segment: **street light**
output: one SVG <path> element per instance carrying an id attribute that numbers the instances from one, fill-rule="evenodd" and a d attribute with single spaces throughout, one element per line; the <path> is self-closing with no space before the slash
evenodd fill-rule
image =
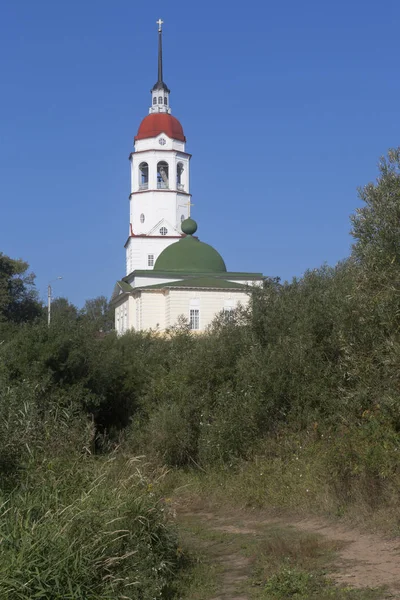
<path id="1" fill-rule="evenodd" d="M 57 280 L 60 280 L 64 278 L 61 276 L 60 276 L 48 283 L 48 326 L 50 326 L 51 318 L 51 308 L 52 292 L 52 288 L 51 283 Z"/>

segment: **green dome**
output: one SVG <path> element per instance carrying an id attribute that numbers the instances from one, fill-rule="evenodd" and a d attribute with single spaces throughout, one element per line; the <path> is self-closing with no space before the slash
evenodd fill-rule
<path id="1" fill-rule="evenodd" d="M 154 271 L 173 271 L 189 273 L 219 273 L 226 272 L 226 266 L 222 257 L 213 247 L 194 238 L 190 234 L 164 249 L 157 259 L 154 266 Z M 197 226 L 193 220 L 193 223 Z"/>
<path id="2" fill-rule="evenodd" d="M 189 217 L 189 218 L 185 219 L 181 224 L 181 229 L 183 233 L 189 235 L 193 235 L 197 230 L 197 225 L 196 221 L 195 221 Z"/>

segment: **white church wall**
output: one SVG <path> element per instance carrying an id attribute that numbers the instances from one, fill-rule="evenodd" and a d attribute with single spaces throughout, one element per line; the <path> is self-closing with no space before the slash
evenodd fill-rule
<path id="1" fill-rule="evenodd" d="M 129 308 L 129 298 L 124 295 L 122 300 L 116 304 L 115 311 L 115 329 L 120 336 L 127 331 L 130 327 L 130 316 L 131 316 Z"/>
<path id="2" fill-rule="evenodd" d="M 169 290 L 169 296 L 168 319 L 166 319 L 166 327 L 170 327 L 176 324 L 181 314 L 189 321 L 191 304 L 194 306 L 192 300 L 198 300 L 198 307 L 200 319 L 200 330 L 204 330 L 213 320 L 218 313 L 225 309 L 235 309 L 239 303 L 246 307 L 249 301 L 248 295 L 244 292 L 216 290 L 181 290 Z M 229 305 L 225 302 L 229 301 Z"/>
<path id="3" fill-rule="evenodd" d="M 167 228 L 168 232 L 166 235 L 176 235 L 180 234 L 180 226 L 177 227 L 176 216 L 176 205 L 184 203 L 177 198 L 176 192 L 161 191 L 150 191 L 131 196 L 130 205 L 130 222 L 132 226 L 133 233 L 136 235 L 160 235 L 159 229 L 153 232 L 154 228 L 164 219 L 168 222 Z"/>
<path id="4" fill-rule="evenodd" d="M 177 241 L 177 238 L 170 238 L 166 236 L 157 238 L 149 236 L 147 237 L 137 237 L 129 238 L 126 250 L 127 261 L 126 259 L 127 267 L 126 275 L 128 275 L 134 270 L 152 270 L 155 263 L 158 257 L 163 250 L 171 244 Z M 150 285 L 154 283 L 158 283 L 158 281 L 151 280 L 149 283 L 144 284 L 140 283 L 140 285 Z M 153 265 L 149 265 L 149 256 L 153 256 Z M 137 283 L 134 284 L 137 288 Z"/>
<path id="5" fill-rule="evenodd" d="M 142 330 L 157 329 L 161 331 L 165 329 L 165 296 L 163 291 L 151 292 L 141 291 L 141 316 L 140 329 Z"/>
<path id="6" fill-rule="evenodd" d="M 171 321 L 170 317 L 171 311 L 171 296 L 170 292 L 167 292 L 165 296 L 165 324 L 167 329 L 170 325 Z"/>
<path id="7" fill-rule="evenodd" d="M 185 152 L 185 143 L 179 140 L 174 140 L 165 134 L 161 134 L 155 138 L 148 138 L 140 140 L 136 140 L 134 146 L 135 152 L 140 153 L 148 150 L 152 150 L 156 147 L 161 147 L 158 140 L 161 138 L 164 138 L 166 142 L 163 146 L 163 150 L 170 150 L 182 152 Z"/>
<path id="8" fill-rule="evenodd" d="M 137 329 L 136 322 L 136 298 L 130 294 L 128 300 L 128 314 L 129 328 L 132 329 Z"/>
<path id="9" fill-rule="evenodd" d="M 186 219 L 189 215 L 189 207 L 190 197 L 185 194 L 159 190 L 161 191 L 150 191 L 132 195 L 130 199 L 130 224 L 135 235 L 160 235 L 159 230 L 152 231 L 164 218 L 168 223 L 167 228 L 168 231 L 167 236 L 181 234 L 180 224 L 182 219 L 180 217 L 183 213 Z"/>

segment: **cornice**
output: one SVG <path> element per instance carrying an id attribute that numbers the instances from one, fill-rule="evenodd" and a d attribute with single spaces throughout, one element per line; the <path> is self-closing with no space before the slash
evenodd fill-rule
<path id="1" fill-rule="evenodd" d="M 139 234 L 134 234 L 129 236 L 124 246 L 126 248 L 130 239 L 137 239 L 137 238 L 141 239 L 145 238 L 150 239 L 176 239 L 178 240 L 185 236 L 184 235 L 170 236 L 155 235 Z"/>
<path id="2" fill-rule="evenodd" d="M 131 192 L 130 196 L 129 194 L 129 199 L 133 196 L 139 194 L 143 194 L 156 192 L 169 193 L 179 194 L 187 196 L 192 197 L 192 194 L 182 191 L 178 190 L 166 189 L 148 189 L 146 190 L 140 190 L 135 192 Z"/>
<path id="3" fill-rule="evenodd" d="M 181 154 L 187 156 L 190 160 L 192 156 L 193 155 L 184 151 L 173 149 L 167 150 L 169 149 L 161 149 L 151 148 L 146 150 L 136 151 L 130 153 L 128 159 L 131 160 L 132 156 L 136 155 L 134 154 L 139 154 L 151 152 L 169 152 L 169 153 L 173 152 Z"/>

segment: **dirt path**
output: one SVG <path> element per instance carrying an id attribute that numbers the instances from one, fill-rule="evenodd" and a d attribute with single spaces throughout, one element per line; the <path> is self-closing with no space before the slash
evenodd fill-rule
<path id="1" fill-rule="evenodd" d="M 332 575 L 336 581 L 356 588 L 388 586 L 394 598 L 400 598 L 400 540 L 387 540 L 374 534 L 362 534 L 354 530 L 350 530 L 340 525 L 333 525 L 317 519 L 296 521 L 290 524 L 303 531 L 318 533 L 330 539 L 347 543 L 339 553 L 340 560 L 337 564 L 339 569 Z"/>
<path id="2" fill-rule="evenodd" d="M 233 534 L 237 537 L 243 536 L 249 538 L 263 535 L 263 527 L 275 526 L 289 530 L 322 536 L 324 540 L 337 544 L 336 556 L 330 577 L 339 584 L 354 588 L 378 588 L 385 586 L 386 590 L 379 598 L 391 598 L 400 600 L 400 539 L 388 540 L 373 534 L 364 534 L 340 525 L 330 523 L 321 519 L 299 519 L 282 517 L 276 518 L 266 518 L 265 512 L 256 513 L 243 511 L 225 514 L 221 511 L 187 510 L 178 508 L 178 515 L 197 523 L 205 532 L 214 532 L 218 540 L 218 531 L 222 534 Z M 224 548 L 223 541 L 214 541 L 211 534 L 208 551 L 212 560 L 217 561 L 221 568 L 220 587 L 217 594 L 209 600 L 249 600 L 249 596 L 240 590 L 245 590 L 245 583 L 250 579 L 252 568 L 252 560 L 228 545 Z"/>

